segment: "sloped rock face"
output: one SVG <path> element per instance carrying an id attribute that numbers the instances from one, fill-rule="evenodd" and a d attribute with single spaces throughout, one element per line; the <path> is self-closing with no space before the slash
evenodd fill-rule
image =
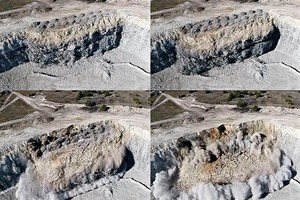
<path id="1" fill-rule="evenodd" d="M 269 14 L 261 10 L 252 10 L 228 16 L 222 16 L 192 24 L 188 24 L 182 27 L 152 36 L 151 46 L 152 44 L 151 55 L 152 55 L 151 64 L 152 73 L 158 72 L 175 64 L 179 72 L 185 75 L 201 74 L 214 67 L 221 67 L 231 63 L 239 62 L 251 57 L 256 57 L 268 52 L 275 48 L 280 37 L 280 33 L 273 24 L 273 21 Z"/>
<path id="2" fill-rule="evenodd" d="M 176 143 L 170 144 L 167 150 L 156 152 L 152 159 L 152 170 L 155 171 L 153 181 L 153 194 L 155 198 L 160 199 L 250 199 L 248 198 L 258 199 L 270 193 L 281 189 L 296 173 L 293 162 L 283 151 L 278 148 L 277 135 L 275 126 L 267 122 L 261 121 L 254 121 L 236 125 L 224 125 L 197 133 L 188 135 L 177 139 Z"/>
<path id="3" fill-rule="evenodd" d="M 92 56 L 97 52 L 102 53 L 118 47 L 122 36 L 123 27 L 124 25 L 120 17 L 105 15 L 100 12 L 98 13 L 91 12 L 89 13 L 82 13 L 78 15 L 74 15 L 60 19 L 55 19 L 50 21 L 34 22 L 29 29 L 17 31 L 0 37 L 0 72 L 6 71 L 14 67 L 24 63 L 31 62 L 39 63 L 43 65 L 62 63 L 60 64 L 66 64 L 74 62 L 80 59 Z"/>
<path id="4" fill-rule="evenodd" d="M 12 187 L 16 185 L 22 173 L 24 173 L 27 166 L 27 164 L 25 156 L 23 153 L 24 149 L 25 149 L 25 145 L 21 146 L 13 146 L 5 149 L 0 152 L 0 175 L 1 173 L 0 182 L 0 192 Z"/>

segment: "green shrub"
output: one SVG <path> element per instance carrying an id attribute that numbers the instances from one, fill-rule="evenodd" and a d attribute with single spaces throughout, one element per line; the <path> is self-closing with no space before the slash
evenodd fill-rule
<path id="1" fill-rule="evenodd" d="M 109 92 L 111 91 L 106 91 L 108 90 L 104 91 L 103 90 L 104 97 L 105 97 L 113 95 Z"/>
<path id="2" fill-rule="evenodd" d="M 93 95 L 91 91 L 86 91 L 88 90 L 82 92 L 83 97 L 88 97 Z"/>
<path id="3" fill-rule="evenodd" d="M 251 108 L 251 112 L 257 112 L 261 110 L 261 108 L 256 105 L 255 105 Z"/>
<path id="4" fill-rule="evenodd" d="M 287 99 L 285 100 L 289 105 L 293 105 L 294 104 L 292 100 L 291 99 Z"/>
<path id="5" fill-rule="evenodd" d="M 235 98 L 233 94 L 234 93 L 229 93 L 226 98 L 227 101 L 230 101 L 234 99 Z"/>
<path id="6" fill-rule="evenodd" d="M 99 111 L 105 111 L 109 110 L 109 106 L 108 108 L 107 106 L 103 104 L 103 106 L 102 104 L 99 108 Z"/>
<path id="7" fill-rule="evenodd" d="M 89 99 L 87 99 L 85 103 L 86 107 L 92 108 L 93 107 L 96 105 L 96 102 Z"/>
<path id="8" fill-rule="evenodd" d="M 142 104 L 141 103 L 140 99 L 139 99 L 135 97 L 134 99 L 133 97 L 133 101 L 138 105 Z"/>
<path id="9" fill-rule="evenodd" d="M 76 100 L 80 100 L 83 96 L 83 95 L 82 91 L 78 91 L 76 95 Z"/>
<path id="10" fill-rule="evenodd" d="M 234 97 L 235 98 L 241 98 L 245 96 L 239 91 L 236 91 L 233 93 Z"/>
<path id="11" fill-rule="evenodd" d="M 247 106 L 247 103 L 242 100 L 238 100 L 237 104 L 235 105 L 239 108 L 243 108 Z"/>
<path id="12" fill-rule="evenodd" d="M 256 91 L 255 94 L 256 98 L 258 98 L 263 97 L 263 96 L 260 91 Z"/>

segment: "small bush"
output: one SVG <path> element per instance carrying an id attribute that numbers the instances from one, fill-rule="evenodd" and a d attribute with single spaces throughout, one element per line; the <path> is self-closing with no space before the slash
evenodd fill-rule
<path id="1" fill-rule="evenodd" d="M 109 106 L 108 108 L 107 106 L 103 104 L 103 106 L 102 104 L 99 108 L 99 111 L 105 111 L 109 110 Z"/>
<path id="2" fill-rule="evenodd" d="M 83 97 L 89 97 L 93 95 L 91 91 L 83 91 L 82 93 Z"/>
<path id="3" fill-rule="evenodd" d="M 233 93 L 235 99 L 236 98 L 241 98 L 245 96 L 241 93 L 243 92 L 237 91 L 236 91 Z"/>
<path id="4" fill-rule="evenodd" d="M 260 91 L 256 91 L 255 94 L 256 98 L 258 98 L 263 97 L 263 96 Z"/>
<path id="5" fill-rule="evenodd" d="M 257 112 L 261 110 L 261 108 L 256 105 L 255 105 L 251 108 L 251 112 Z"/>
<path id="6" fill-rule="evenodd" d="M 242 100 L 238 100 L 237 104 L 235 105 L 239 108 L 243 108 L 247 106 L 247 103 Z"/>
<path id="7" fill-rule="evenodd" d="M 232 101 L 230 100 L 234 99 L 234 97 L 232 93 L 229 93 L 226 98 L 227 101 Z"/>
<path id="8" fill-rule="evenodd" d="M 86 107 L 92 108 L 93 107 L 96 105 L 96 102 L 89 99 L 87 99 L 85 103 Z"/>
<path id="9" fill-rule="evenodd" d="M 110 96 L 113 95 L 109 92 L 111 91 L 103 91 L 104 97 Z"/>
<path id="10" fill-rule="evenodd" d="M 293 105 L 294 104 L 292 100 L 291 99 L 287 99 L 285 100 L 289 105 Z"/>
<path id="11" fill-rule="evenodd" d="M 138 105 L 142 103 L 141 102 L 140 99 L 139 99 L 135 97 L 134 99 L 133 97 L 133 101 Z"/>
<path id="12" fill-rule="evenodd" d="M 76 100 L 80 100 L 83 96 L 83 95 L 82 91 L 78 91 L 76 95 Z"/>

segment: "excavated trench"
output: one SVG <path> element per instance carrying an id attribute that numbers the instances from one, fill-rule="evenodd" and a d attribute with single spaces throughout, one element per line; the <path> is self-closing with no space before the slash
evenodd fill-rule
<path id="1" fill-rule="evenodd" d="M 226 16 L 221 16 L 210 19 L 203 20 L 197 23 L 190 23 L 178 28 L 166 31 L 152 35 L 151 42 L 151 67 L 152 73 L 156 73 L 170 67 L 175 67 L 178 72 L 184 75 L 205 75 L 206 72 L 215 67 L 225 67 L 230 64 L 242 62 L 246 59 L 252 58 L 256 58 L 269 53 L 273 53 L 272 57 L 287 60 L 297 60 L 300 54 L 299 47 L 292 45 L 299 40 L 299 29 L 291 19 L 286 20 L 278 16 L 273 16 L 262 10 L 251 10 L 246 12 L 242 12 Z M 259 61 L 263 63 L 274 62 L 281 62 L 268 58 L 267 60 Z M 296 69 L 298 64 L 295 62 L 289 65 L 294 65 Z"/>
<path id="2" fill-rule="evenodd" d="M 293 137 L 286 134 L 282 140 L 282 135 L 276 127 L 269 122 L 261 121 L 253 121 L 237 125 L 224 125 L 197 133 L 178 138 L 176 142 L 169 145 L 168 150 L 158 151 L 152 155 L 151 172 L 152 190 L 153 196 L 157 199 L 233 199 L 241 200 L 251 198 L 256 199 L 261 198 L 272 192 L 279 190 L 286 185 L 296 174 L 295 166 L 291 158 L 295 158 L 298 161 L 297 155 L 288 151 L 289 156 L 280 148 L 288 145 L 283 142 L 289 140 Z"/>
<path id="3" fill-rule="evenodd" d="M 0 73 L 22 64 L 30 62 L 41 64 L 43 66 L 54 64 L 59 64 L 66 65 L 71 64 L 81 59 L 90 57 L 94 55 L 101 55 L 119 47 L 123 39 L 126 45 L 140 46 L 129 42 L 128 44 L 128 40 L 132 40 L 133 35 L 137 28 L 142 29 L 140 37 L 144 37 L 145 30 L 141 27 L 127 22 L 122 15 L 110 14 L 106 14 L 101 11 L 97 12 L 81 13 L 77 15 L 72 15 L 47 21 L 37 21 L 32 23 L 30 27 L 5 34 L 0 35 Z"/>
<path id="4" fill-rule="evenodd" d="M 0 171 L 1 175 L 0 184 L 0 195 L 14 187 L 17 187 L 16 194 L 16 198 L 20 200 L 36 199 L 68 199 L 107 184 L 115 182 L 122 178 L 126 173 L 136 165 L 141 165 L 136 157 L 139 157 L 144 162 L 147 156 L 147 149 L 143 146 L 137 146 L 139 138 L 134 138 L 135 131 L 111 121 L 103 121 L 105 122 L 94 123 L 87 126 L 72 126 L 46 134 L 40 135 L 30 139 L 25 143 L 13 146 L 1 151 Z M 144 165 L 141 169 L 146 170 Z M 15 199 L 15 197 L 10 197 L 10 199 Z"/>

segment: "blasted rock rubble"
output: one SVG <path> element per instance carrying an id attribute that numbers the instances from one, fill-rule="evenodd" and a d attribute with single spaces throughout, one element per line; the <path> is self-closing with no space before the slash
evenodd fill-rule
<path id="1" fill-rule="evenodd" d="M 299 115 L 299 110 L 279 108 L 262 108 L 262 113 L 246 113 L 242 114 L 226 108 L 224 105 L 204 113 L 204 121 L 187 124 L 177 123 L 179 116 L 174 118 L 176 125 L 171 126 L 165 125 L 155 127 L 152 131 L 151 164 L 151 179 L 152 199 L 226 199 L 230 198 L 239 199 L 258 199 L 275 200 L 285 198 L 297 200 L 299 192 L 299 175 L 298 170 L 300 165 L 298 153 L 300 149 L 297 145 L 299 140 L 299 124 L 293 120 Z M 190 116 L 186 114 L 181 116 L 182 119 Z M 227 123 L 220 125 L 220 121 Z"/>
<path id="2" fill-rule="evenodd" d="M 8 192 L 11 190 L 15 191 L 16 198 L 20 200 L 37 199 L 68 199 L 81 196 L 82 195 L 110 185 L 119 184 L 119 181 L 128 179 L 127 174 L 134 177 L 138 184 L 143 183 L 143 179 L 139 180 L 139 174 L 141 169 L 144 173 L 147 167 L 141 163 L 147 162 L 147 150 L 144 145 L 142 150 L 137 144 L 137 142 L 143 142 L 141 138 L 137 138 L 134 132 L 134 128 L 126 128 L 112 121 L 105 121 L 103 122 L 93 123 L 86 126 L 73 126 L 37 136 L 28 140 L 24 143 L 15 144 L 6 148 L 1 150 L 1 172 L 6 175 L 0 180 L 1 192 L 1 199 L 7 195 L 9 199 L 15 198 Z M 147 189 L 140 191 L 142 198 L 147 198 Z M 132 170 L 135 175 L 130 175 Z M 136 129 L 141 133 L 142 129 Z"/>

